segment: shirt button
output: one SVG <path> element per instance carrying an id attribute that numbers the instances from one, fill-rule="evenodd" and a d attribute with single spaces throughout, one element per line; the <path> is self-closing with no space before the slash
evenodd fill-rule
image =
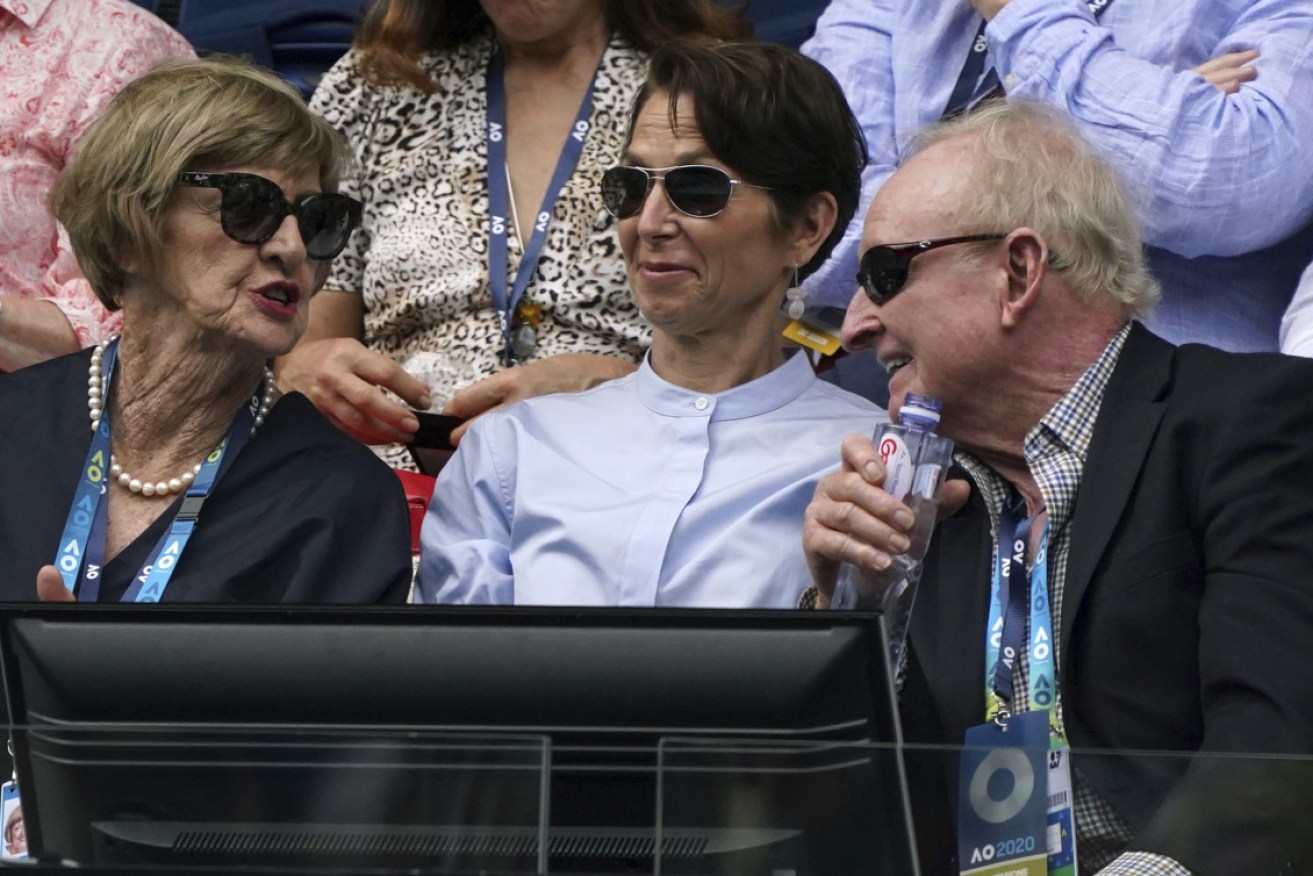
<path id="1" fill-rule="evenodd" d="M 1015 88 L 1017 82 L 1016 75 L 1009 73 L 1004 78 L 1004 85 L 1007 90 L 1011 90 Z"/>
<path id="2" fill-rule="evenodd" d="M 694 403 L 694 407 L 699 411 L 706 410 L 709 404 L 708 398 L 702 397 L 698 397 Z"/>

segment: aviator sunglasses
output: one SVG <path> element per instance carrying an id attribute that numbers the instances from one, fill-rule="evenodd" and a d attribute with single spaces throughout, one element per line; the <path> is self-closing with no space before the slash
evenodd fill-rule
<path id="1" fill-rule="evenodd" d="M 735 186 L 743 185 L 763 189 L 769 188 L 733 179 L 723 169 L 702 165 L 687 165 L 662 168 L 648 168 L 621 165 L 610 168 L 602 175 L 601 190 L 604 206 L 609 213 L 618 219 L 630 218 L 640 212 L 655 181 L 662 181 L 668 201 L 678 211 L 691 217 L 708 218 L 717 215 L 727 207 Z"/>
<path id="2" fill-rule="evenodd" d="M 308 258 L 324 260 L 337 256 L 345 246 L 352 231 L 360 223 L 362 207 L 359 202 L 343 194 L 322 192 L 303 195 L 290 204 L 279 186 L 271 180 L 250 173 L 216 172 L 183 172 L 178 175 L 177 183 L 182 186 L 218 189 L 221 193 L 220 218 L 223 231 L 231 239 L 244 244 L 259 244 L 271 239 L 287 215 L 295 215 Z"/>
<path id="3" fill-rule="evenodd" d="M 868 297 L 874 304 L 883 305 L 899 292 L 907 281 L 912 259 L 923 253 L 940 247 L 964 243 L 1003 239 L 1005 234 L 976 234 L 970 235 L 874 246 L 861 257 L 857 281 Z"/>

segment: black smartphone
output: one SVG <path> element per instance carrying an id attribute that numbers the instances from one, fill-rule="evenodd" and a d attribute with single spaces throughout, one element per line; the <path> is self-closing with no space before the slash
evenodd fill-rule
<path id="1" fill-rule="evenodd" d="M 425 474 L 436 476 L 455 450 L 450 441 L 450 432 L 463 423 L 464 418 L 422 411 L 413 411 L 419 422 L 419 427 L 413 439 L 407 446 L 411 456 L 419 470 Z"/>

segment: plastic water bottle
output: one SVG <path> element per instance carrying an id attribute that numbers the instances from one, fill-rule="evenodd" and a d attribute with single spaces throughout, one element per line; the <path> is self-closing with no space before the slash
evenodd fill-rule
<path id="1" fill-rule="evenodd" d="M 882 572 L 875 572 L 847 563 L 842 563 L 831 608 L 884 612 L 895 667 L 901 661 L 907 625 L 921 572 L 921 566 L 936 519 L 939 493 L 952 458 L 953 442 L 935 433 L 942 407 L 937 400 L 909 392 L 900 410 L 897 423 L 883 424 L 872 437 L 886 470 L 884 488 L 913 511 L 915 519 L 910 535 L 911 545 L 905 553 L 893 555 L 890 567 Z"/>

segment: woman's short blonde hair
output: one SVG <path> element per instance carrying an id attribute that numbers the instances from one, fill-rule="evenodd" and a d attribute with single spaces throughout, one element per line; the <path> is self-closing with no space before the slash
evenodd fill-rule
<path id="1" fill-rule="evenodd" d="M 61 174 L 50 196 L 51 213 L 66 227 L 81 268 L 101 301 L 110 309 L 118 309 L 129 261 L 148 269 L 158 265 L 163 246 L 163 224 L 180 171 L 258 166 L 297 176 L 317 169 L 323 190 L 334 191 L 351 158 L 344 140 L 327 122 L 309 111 L 300 95 L 273 73 L 237 58 L 214 56 L 203 59 L 162 63 L 125 87 L 81 140 L 76 156 Z"/>

